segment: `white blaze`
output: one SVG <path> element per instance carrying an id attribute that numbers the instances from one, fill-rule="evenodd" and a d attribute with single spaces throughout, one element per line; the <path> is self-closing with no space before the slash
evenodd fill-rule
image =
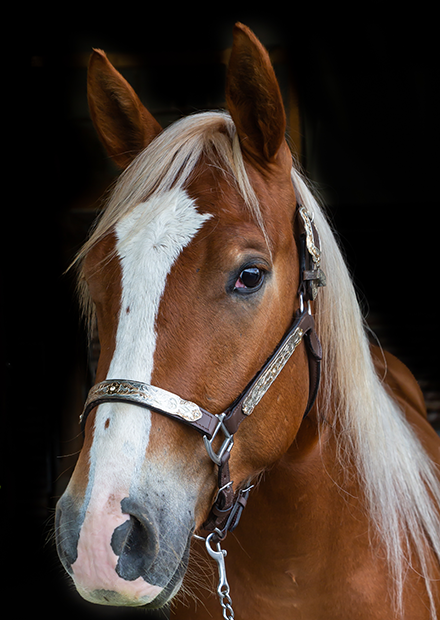
<path id="1" fill-rule="evenodd" d="M 122 291 L 115 350 L 106 379 L 129 379 L 150 383 L 156 342 L 155 322 L 169 272 L 184 247 L 188 245 L 210 215 L 202 215 L 196 210 L 195 203 L 183 189 L 175 189 L 166 193 L 151 197 L 147 202 L 137 205 L 116 227 L 117 251 L 122 271 Z M 148 445 L 151 422 L 151 412 L 132 405 L 116 403 L 99 405 L 96 413 L 93 444 L 90 451 L 90 475 L 85 500 L 88 504 L 78 544 L 78 557 L 72 567 L 77 587 L 86 598 L 93 600 L 93 590 L 113 590 L 142 604 L 152 600 L 162 589 L 148 584 L 141 577 L 131 582 L 120 579 L 114 570 L 118 560 L 110 545 L 113 531 L 130 517 L 122 513 L 120 502 L 135 489 Z"/>

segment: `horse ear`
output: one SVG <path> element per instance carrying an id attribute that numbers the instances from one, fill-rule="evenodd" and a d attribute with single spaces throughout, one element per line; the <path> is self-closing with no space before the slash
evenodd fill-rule
<path id="1" fill-rule="evenodd" d="M 141 150 L 145 148 L 162 129 L 158 123 L 143 105 L 133 89 L 117 70 L 112 65 L 103 51 L 94 49 L 89 62 L 87 88 L 89 106 L 91 117 L 99 137 L 108 153 L 119 167 L 126 168 Z"/>
<path id="2" fill-rule="evenodd" d="M 236 126 L 242 149 L 253 157 L 268 162 L 273 161 L 283 141 L 286 128 L 286 118 L 282 99 L 279 87 L 268 53 L 250 29 L 242 24 L 236 23 L 233 33 L 234 37 L 232 50 L 228 69 L 226 87 L 226 98 L 228 109 Z"/>

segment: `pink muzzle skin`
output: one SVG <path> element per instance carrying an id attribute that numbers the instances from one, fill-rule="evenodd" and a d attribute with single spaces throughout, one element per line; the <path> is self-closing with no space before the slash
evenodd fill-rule
<path id="1" fill-rule="evenodd" d="M 100 604 L 132 606 L 142 606 L 148 604 L 162 592 L 163 588 L 148 583 L 141 577 L 131 581 L 121 578 L 116 571 L 119 558 L 114 552 L 112 546 L 112 538 L 115 530 L 130 519 L 130 515 L 123 513 L 121 509 L 121 501 L 123 497 L 111 495 L 105 503 L 99 508 L 95 506 L 92 511 L 89 505 L 80 533 L 78 544 L 76 561 L 72 564 L 73 578 L 76 586 L 82 597 L 91 602 Z"/>

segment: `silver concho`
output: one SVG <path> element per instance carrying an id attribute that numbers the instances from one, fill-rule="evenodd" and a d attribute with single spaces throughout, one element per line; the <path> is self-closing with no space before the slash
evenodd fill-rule
<path id="1" fill-rule="evenodd" d="M 312 216 L 310 214 L 304 206 L 299 207 L 299 213 L 303 221 L 306 234 L 306 245 L 308 250 L 312 257 L 315 264 L 316 268 L 319 268 L 322 254 L 320 249 L 315 245 L 315 241 L 313 232 L 311 224 L 313 220 Z M 316 234 L 319 236 L 317 229 L 315 227 Z"/>
<path id="2" fill-rule="evenodd" d="M 326 286 L 326 277 L 320 266 L 322 254 L 320 248 L 315 243 L 314 230 L 317 237 L 317 241 L 320 246 L 320 240 L 319 233 L 316 227 L 312 227 L 313 218 L 304 206 L 299 207 L 299 213 L 303 222 L 306 234 L 306 243 L 307 249 L 312 259 L 314 266 L 314 272 L 315 276 L 310 282 L 312 293 L 312 299 L 315 300 L 317 296 L 319 287 Z"/>
<path id="3" fill-rule="evenodd" d="M 189 422 L 193 422 L 202 418 L 202 413 L 199 407 L 195 403 L 185 400 L 174 394 L 160 388 L 140 382 L 124 380 L 106 380 L 92 387 L 88 395 L 80 421 L 83 419 L 84 413 L 90 404 L 101 399 L 108 401 L 113 398 L 118 402 L 126 400 L 126 401 L 159 410 L 171 415 L 179 417 Z"/>

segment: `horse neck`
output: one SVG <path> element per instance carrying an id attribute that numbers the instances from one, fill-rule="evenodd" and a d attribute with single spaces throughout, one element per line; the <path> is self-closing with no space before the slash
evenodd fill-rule
<path id="1" fill-rule="evenodd" d="M 303 526 L 309 531 L 311 521 L 322 520 L 322 508 L 335 503 L 343 490 L 347 493 L 359 495 L 359 486 L 354 475 L 348 483 L 346 473 L 341 472 L 337 457 L 337 442 L 332 428 L 324 423 L 320 429 L 315 419 L 313 415 L 304 420 L 294 441 L 289 449 L 264 476 L 258 490 L 261 498 L 267 496 L 272 506 L 277 506 L 273 502 L 274 498 L 278 497 L 280 516 L 286 527 L 292 526 L 296 529 Z M 295 545 L 297 537 L 293 537 Z"/>
<path id="2" fill-rule="evenodd" d="M 303 423 L 294 442 L 289 449 L 262 477 L 258 485 L 252 491 L 236 535 L 239 544 L 246 550 L 255 548 L 256 540 L 261 560 L 262 580 L 267 574 L 267 563 L 273 561 L 283 574 L 288 571 L 291 562 L 293 571 L 316 573 L 316 566 L 322 565 L 329 542 L 341 536 L 341 532 L 336 533 L 341 522 L 350 523 L 350 527 L 344 527 L 339 553 L 343 559 L 346 552 L 344 541 L 349 544 L 352 537 L 364 536 L 368 531 L 368 521 L 361 502 L 362 494 L 356 475 L 349 476 L 350 472 L 342 471 L 337 458 L 337 442 L 333 430 L 325 423 L 320 430 L 312 413 Z M 253 573 L 256 565 L 251 563 L 250 569 Z M 365 541 L 368 548 L 368 533 Z"/>

